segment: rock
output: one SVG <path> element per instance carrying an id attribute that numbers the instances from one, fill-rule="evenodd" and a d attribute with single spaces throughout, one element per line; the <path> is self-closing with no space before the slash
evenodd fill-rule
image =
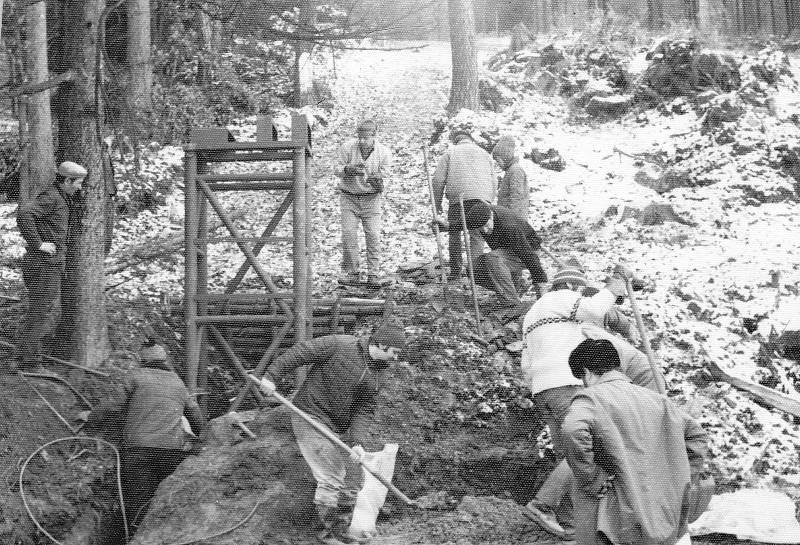
<path id="1" fill-rule="evenodd" d="M 512 29 L 509 50 L 511 53 L 515 53 L 523 48 L 533 40 L 534 36 L 522 22 L 518 22 Z"/>
<path id="2" fill-rule="evenodd" d="M 605 97 L 595 96 L 590 99 L 586 107 L 586 112 L 590 115 L 597 117 L 601 116 L 618 117 L 623 115 L 629 111 L 633 101 L 633 97 L 629 95 L 614 95 Z"/>
<path id="3" fill-rule="evenodd" d="M 486 78 L 479 79 L 479 98 L 482 108 L 499 113 L 504 107 L 513 102 L 513 95 L 499 83 L 493 80 Z"/>
<path id="4" fill-rule="evenodd" d="M 559 94 L 560 82 L 559 78 L 555 75 L 548 71 L 542 71 L 537 74 L 534 80 L 533 85 L 535 90 L 544 96 L 553 97 Z"/>
<path id="5" fill-rule="evenodd" d="M 535 148 L 533 148 L 530 153 L 524 156 L 536 164 L 543 168 L 554 171 L 563 171 L 566 167 L 566 162 L 557 150 L 550 148 L 545 151 Z"/>
<path id="6" fill-rule="evenodd" d="M 739 74 L 739 68 L 735 60 L 730 55 L 722 55 L 714 53 L 702 53 L 692 58 L 691 67 L 691 72 L 692 84 L 695 88 L 706 89 L 708 88 L 719 89 L 726 93 L 738 89 L 741 84 L 741 78 Z"/>
<path id="7" fill-rule="evenodd" d="M 785 358 L 800 362 L 800 331 L 784 331 L 780 336 L 777 342 L 779 353 Z"/>
<path id="8" fill-rule="evenodd" d="M 637 172 L 634 176 L 634 181 L 657 192 L 659 195 L 673 190 L 680 187 L 692 187 L 696 185 L 693 181 L 689 172 L 684 170 L 668 169 L 661 174 L 658 178 L 653 178 L 644 170 Z"/>
<path id="9" fill-rule="evenodd" d="M 695 226 L 696 224 L 683 218 L 676 213 L 671 205 L 663 204 L 653 203 L 640 210 L 632 207 L 625 207 L 621 216 L 621 221 L 631 218 L 635 219 L 644 225 L 660 225 L 669 222 L 674 222 L 690 226 Z"/>
<path id="10" fill-rule="evenodd" d="M 148 512 L 131 543 L 135 545 L 146 545 L 154 543 L 170 543 L 217 534 L 242 519 L 258 504 L 258 514 L 236 532 L 237 545 L 260 545 L 266 535 L 275 537 L 274 542 L 280 542 L 279 535 L 293 535 L 313 541 L 313 530 L 307 528 L 313 517 L 314 480 L 298 449 L 292 433 L 288 409 L 282 408 L 262 412 L 247 425 L 258 436 L 257 440 L 233 444 L 211 441 L 199 455 L 189 457 L 160 486 Z"/>

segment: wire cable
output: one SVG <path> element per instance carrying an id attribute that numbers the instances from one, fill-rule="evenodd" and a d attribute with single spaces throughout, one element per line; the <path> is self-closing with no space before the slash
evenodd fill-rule
<path id="1" fill-rule="evenodd" d="M 27 467 L 30 462 L 35 456 L 48 447 L 54 444 L 71 441 L 91 441 L 97 443 L 102 443 L 110 447 L 115 454 L 116 460 L 116 476 L 118 492 L 123 520 L 123 524 L 125 532 L 125 541 L 127 542 L 129 538 L 129 534 L 121 481 L 121 465 L 119 451 L 114 445 L 102 439 L 91 437 L 71 436 L 56 439 L 48 442 L 37 448 L 25 461 L 21 467 L 19 475 L 19 486 L 20 494 L 25 510 L 39 531 L 51 540 L 58 545 L 64 545 L 48 532 L 41 525 L 34 515 L 28 503 L 23 484 L 24 475 Z"/>

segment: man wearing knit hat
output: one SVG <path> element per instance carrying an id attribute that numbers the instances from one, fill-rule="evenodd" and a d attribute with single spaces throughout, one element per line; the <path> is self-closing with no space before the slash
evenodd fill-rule
<path id="1" fill-rule="evenodd" d="M 462 271 L 462 261 L 461 234 L 462 226 L 459 199 L 463 197 L 465 213 L 469 211 L 474 204 L 481 201 L 494 202 L 496 194 L 497 183 L 491 158 L 487 152 L 477 145 L 467 130 L 459 128 L 453 130 L 451 137 L 453 144 L 438 161 L 433 177 L 434 204 L 438 215 L 442 214 L 442 200 L 446 194 L 448 202 L 447 220 L 440 223 L 447 225 L 449 240 L 450 280 L 460 279 Z M 484 250 L 481 238 L 471 234 L 472 256 L 479 255 Z"/>
<path id="2" fill-rule="evenodd" d="M 57 317 L 56 310 L 61 291 L 61 282 L 65 267 L 65 256 L 69 215 L 68 199 L 80 190 L 87 171 L 82 165 L 69 161 L 64 161 L 58 167 L 54 183 L 46 187 L 32 199 L 20 203 L 17 213 L 17 225 L 26 244 L 26 252 L 22 260 L 22 277 L 28 293 L 28 310 L 22 326 L 18 353 L 19 367 L 23 370 L 34 370 L 40 366 L 42 339 L 50 333 Z"/>
<path id="3" fill-rule="evenodd" d="M 402 328 L 384 323 L 369 338 L 361 340 L 351 335 L 329 335 L 303 342 L 286 351 L 270 365 L 261 383 L 261 390 L 270 395 L 276 390 L 275 382 L 301 366 L 310 365 L 307 376 L 294 397 L 295 406 L 333 431 L 350 439 L 356 453 L 363 455 L 361 444 L 368 441 L 367 427 L 375 408 L 375 398 L 381 386 L 382 374 L 405 346 L 405 335 Z M 321 542 L 331 545 L 350 542 L 345 532 L 349 525 L 348 516 L 352 506 L 340 506 L 340 501 L 345 499 L 345 479 L 349 468 L 354 469 L 348 454 L 297 415 L 292 415 L 292 424 L 298 446 L 317 483 L 314 501 L 323 530 L 318 536 Z"/>
<path id="4" fill-rule="evenodd" d="M 538 413 L 548 426 L 557 461 L 562 462 L 566 456 L 561 426 L 573 396 L 582 387 L 582 383 L 572 375 L 568 362 L 569 355 L 586 338 L 581 327 L 587 323 L 602 327 L 606 316 L 618 298 L 626 294 L 626 278 L 632 277 L 631 271 L 622 265 L 615 266 L 615 274 L 606 281 L 605 287 L 590 297 L 582 296 L 581 290 L 587 286 L 587 277 L 578 260 L 569 258 L 553 277 L 551 290 L 536 301 L 523 320 L 523 348 L 521 366 L 532 395 Z M 532 501 L 526 506 L 528 514 L 546 530 L 560 537 L 565 537 L 572 532 L 557 519 L 556 512 L 570 492 L 572 474 L 565 463 L 560 463 L 543 484 Z M 566 515 L 561 520 L 568 520 L 572 516 Z"/>
<path id="5" fill-rule="evenodd" d="M 149 340 L 140 351 L 140 366 L 124 379 L 121 393 L 103 402 L 88 414 L 81 415 L 86 419 L 85 431 L 97 430 L 122 423 L 121 466 L 121 482 L 127 522 L 134 530 L 147 512 L 147 505 L 154 495 L 161 481 L 171 474 L 187 455 L 185 434 L 181 417 L 185 416 L 196 436 L 200 436 L 205 428 L 206 422 L 195 400 L 169 362 L 165 348 Z M 125 543 L 121 516 L 115 516 L 106 526 L 104 536 L 106 544 Z"/>
<path id="6" fill-rule="evenodd" d="M 512 136 L 504 135 L 499 139 L 492 152 L 493 157 L 500 167 L 504 170 L 505 174 L 498 187 L 497 204 L 508 209 L 514 214 L 526 220 L 529 212 L 529 187 L 526 173 L 521 166 L 515 151 L 515 142 Z"/>
<path id="7" fill-rule="evenodd" d="M 358 237 L 358 224 L 362 224 L 366 243 L 368 284 L 378 287 L 387 283 L 380 273 L 382 198 L 385 186 L 385 180 L 392 162 L 391 152 L 387 147 L 376 141 L 377 124 L 372 119 L 366 119 L 359 124 L 357 130 L 357 138 L 347 142 L 338 150 L 335 172 L 341 179 L 339 186 L 341 211 L 342 267 L 343 275 L 339 283 L 346 284 L 356 284 L 360 282 L 360 251 Z"/>
<path id="8" fill-rule="evenodd" d="M 504 207 L 479 201 L 470 210 L 466 216 L 467 228 L 476 230 L 489 246 L 491 251 L 474 257 L 474 270 L 476 283 L 497 293 L 501 307 L 517 309 L 520 315 L 523 312 L 518 291 L 523 266 L 528 269 L 538 292 L 540 292 L 539 284 L 547 282 L 547 276 L 542 267 L 536 252 L 541 247 L 541 240 L 526 220 L 516 215 Z"/>

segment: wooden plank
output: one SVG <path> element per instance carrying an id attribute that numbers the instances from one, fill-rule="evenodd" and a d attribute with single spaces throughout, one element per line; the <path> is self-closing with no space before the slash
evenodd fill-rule
<path id="1" fill-rule="evenodd" d="M 722 370 L 714 361 L 708 361 L 707 364 L 709 370 L 715 379 L 727 382 L 738 389 L 745 391 L 751 394 L 758 400 L 770 406 L 800 418 L 800 401 L 767 387 L 731 375 Z"/>
<path id="2" fill-rule="evenodd" d="M 293 174 L 289 171 L 282 171 L 280 172 L 264 172 L 242 173 L 216 174 L 206 174 L 198 176 L 197 179 L 206 182 L 240 182 L 279 181 L 293 181 Z"/>

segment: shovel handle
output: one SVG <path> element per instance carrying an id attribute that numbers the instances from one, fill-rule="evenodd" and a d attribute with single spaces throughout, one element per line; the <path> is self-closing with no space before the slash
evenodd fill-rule
<path id="1" fill-rule="evenodd" d="M 341 440 L 337 435 L 324 425 L 311 417 L 277 392 L 272 392 L 271 395 L 323 435 L 337 445 L 346 451 L 350 455 L 354 454 L 354 450 Z M 371 474 L 400 499 L 405 503 L 409 505 L 417 505 L 415 501 L 410 499 L 387 479 L 377 471 L 370 467 L 362 459 L 359 462 L 363 468 Z M 247 375 L 256 385 L 261 383 L 254 375 Z"/>
<path id="2" fill-rule="evenodd" d="M 424 169 L 426 175 L 433 222 L 433 226 L 437 247 L 441 276 L 445 298 L 446 300 L 448 295 L 447 278 L 444 266 L 444 254 L 441 234 L 437 220 L 437 212 L 435 200 L 435 195 L 428 165 L 428 152 L 427 148 L 424 144 L 422 147 Z"/>
<path id="3" fill-rule="evenodd" d="M 649 362 L 660 394 L 665 394 L 665 387 L 663 383 L 659 378 L 661 374 L 657 366 L 656 359 L 651 347 L 649 337 L 637 305 L 633 290 L 632 279 L 628 278 L 625 281 L 627 293 L 641 338 L 645 353 Z"/>

